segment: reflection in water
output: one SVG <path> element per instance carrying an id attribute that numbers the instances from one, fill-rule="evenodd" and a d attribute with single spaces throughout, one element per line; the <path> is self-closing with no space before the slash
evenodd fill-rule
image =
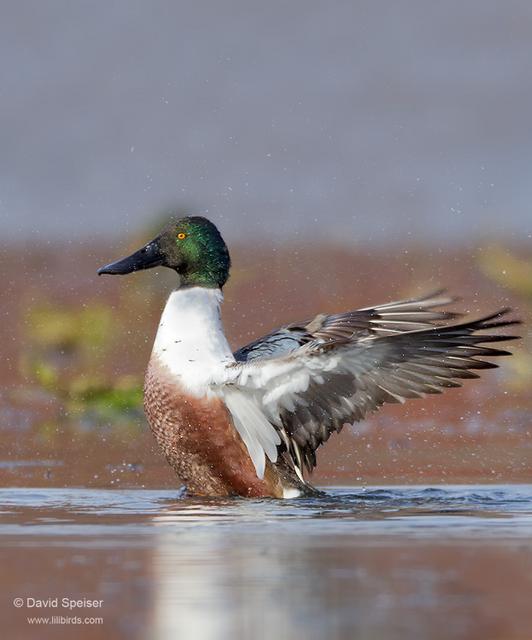
<path id="1" fill-rule="evenodd" d="M 64 629 L 50 628 L 39 634 L 29 635 L 24 612 L 14 609 L 10 603 L 19 594 L 45 597 L 64 594 L 105 599 L 104 628 L 76 628 L 76 636 L 91 638 L 273 638 L 416 638 L 455 639 L 526 638 L 532 622 L 528 601 L 532 586 L 532 486 L 500 487 L 384 488 L 361 491 L 336 489 L 324 497 L 294 501 L 190 499 L 168 491 L 58 490 L 0 489 L 0 530 L 1 592 L 7 595 L 0 606 L 0 613 L 14 631 L 14 637 L 73 637 Z"/>

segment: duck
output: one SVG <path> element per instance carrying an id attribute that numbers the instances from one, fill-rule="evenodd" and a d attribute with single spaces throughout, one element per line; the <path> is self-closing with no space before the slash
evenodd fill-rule
<path id="1" fill-rule="evenodd" d="M 493 344 L 519 337 L 498 330 L 520 322 L 508 317 L 509 307 L 473 320 L 460 318 L 460 314 L 442 309 L 456 300 L 441 290 L 430 294 L 341 313 L 319 313 L 312 319 L 283 326 L 233 352 L 224 332 L 221 316 L 224 284 L 228 281 L 231 263 L 229 251 L 216 225 L 201 215 L 172 219 L 159 235 L 131 255 L 99 268 L 98 275 L 122 275 L 150 268 L 167 267 L 176 273 L 176 286 L 169 296 L 161 316 L 145 376 L 144 407 L 148 422 L 161 450 L 189 495 L 213 497 L 288 498 L 318 494 L 310 480 L 318 449 L 347 424 L 353 425 L 387 403 L 400 403 L 461 386 L 463 380 L 479 378 L 479 371 L 496 367 L 491 358 L 512 355 Z"/>

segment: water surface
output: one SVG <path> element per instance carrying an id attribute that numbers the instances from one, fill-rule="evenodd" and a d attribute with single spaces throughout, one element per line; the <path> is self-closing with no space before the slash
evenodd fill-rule
<path id="1" fill-rule="evenodd" d="M 159 638 L 413 638 L 530 639 L 532 626 L 532 485 L 480 486 L 333 488 L 320 498 L 287 501 L 196 499 L 169 490 L 0 489 L 0 548 L 2 600 L 0 611 L 16 638 L 78 637 Z M 13 607 L 15 597 L 103 599 L 101 610 L 76 609 Z M 53 624 L 29 625 L 26 617 L 31 616 L 102 616 L 103 624 Z"/>

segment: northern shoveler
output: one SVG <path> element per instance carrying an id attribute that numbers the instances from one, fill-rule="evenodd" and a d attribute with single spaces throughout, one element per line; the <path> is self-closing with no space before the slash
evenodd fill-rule
<path id="1" fill-rule="evenodd" d="M 296 323 L 280 328 L 233 353 L 223 331 L 220 314 L 223 287 L 229 277 L 230 259 L 228 249 L 215 224 L 202 217 L 185 217 L 171 222 L 160 235 L 130 256 L 100 268 L 98 274 L 122 274 L 163 265 L 177 271 L 179 287 L 170 294 L 160 322 L 145 379 L 144 407 L 152 430 L 170 465 L 191 494 L 213 496 L 293 497 L 315 491 L 303 476 L 304 466 L 310 474 L 316 464 L 316 450 L 346 423 L 356 422 L 385 403 L 396 403 L 461 386 L 459 380 L 479 377 L 474 371 L 498 366 L 480 358 L 511 355 L 488 344 L 516 337 L 490 331 L 519 322 L 503 318 L 509 308 L 476 320 L 449 324 L 458 314 L 436 309 L 453 301 L 442 293 L 332 315 L 320 314 L 308 322 Z"/>

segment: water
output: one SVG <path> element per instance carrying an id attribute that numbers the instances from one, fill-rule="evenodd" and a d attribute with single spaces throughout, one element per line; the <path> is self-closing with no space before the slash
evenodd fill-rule
<path id="1" fill-rule="evenodd" d="M 523 639 L 532 637 L 532 485 L 482 486 L 335 488 L 322 497 L 292 501 L 193 499 L 168 490 L 0 489 L 1 618 L 17 638 L 72 637 L 72 624 L 29 625 L 27 616 L 102 616 L 103 624 L 76 624 L 75 635 L 90 638 L 340 638 Z M 103 599 L 102 608 L 61 608 L 61 597 Z M 58 607 L 28 608 L 26 598 L 58 598 Z M 24 598 L 24 606 L 17 609 L 12 604 L 14 597 Z"/>

